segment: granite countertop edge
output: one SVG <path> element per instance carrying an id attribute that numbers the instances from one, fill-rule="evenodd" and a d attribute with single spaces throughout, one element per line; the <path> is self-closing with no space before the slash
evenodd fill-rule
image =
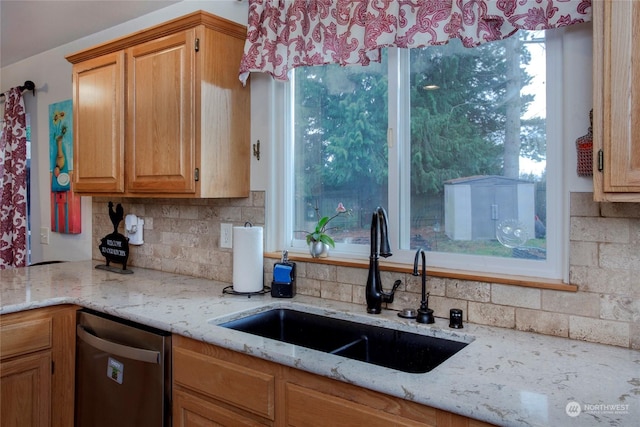
<path id="1" fill-rule="evenodd" d="M 240 352 L 398 397 L 498 425 L 529 426 L 560 425 L 568 426 L 611 425 L 626 425 L 640 417 L 640 351 L 494 327 L 466 323 L 463 330 L 449 329 L 446 319 L 436 319 L 436 325 L 420 325 L 413 321 L 399 318 L 394 311 L 386 310 L 380 315 L 368 315 L 363 304 L 352 304 L 299 295 L 291 299 L 277 299 L 267 295 L 242 296 L 222 294 L 228 284 L 194 277 L 133 267 L 134 274 L 126 275 L 95 269 L 96 261 L 79 261 L 0 271 L 0 315 L 59 304 L 73 304 L 113 315 Z M 287 307 L 377 325 L 464 341 L 470 344 L 432 371 L 424 374 L 410 374 L 251 335 L 221 327 L 216 325 L 255 312 L 277 307 Z M 567 415 L 567 406 L 574 402 L 581 406 L 579 416 Z"/>

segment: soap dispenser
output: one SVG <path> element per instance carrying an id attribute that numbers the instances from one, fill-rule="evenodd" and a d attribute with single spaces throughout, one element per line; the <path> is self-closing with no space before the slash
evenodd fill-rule
<path id="1" fill-rule="evenodd" d="M 271 289 L 271 296 L 277 298 L 292 298 L 296 292 L 296 264 L 288 260 L 288 251 L 284 250 L 282 253 L 281 261 L 274 264 L 273 273 L 273 279 Z"/>

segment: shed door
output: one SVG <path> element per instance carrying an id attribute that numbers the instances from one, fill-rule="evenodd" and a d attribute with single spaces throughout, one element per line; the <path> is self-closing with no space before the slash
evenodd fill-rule
<path id="1" fill-rule="evenodd" d="M 471 194 L 472 218 L 472 240 L 494 240 L 496 237 L 496 226 L 500 221 L 511 218 L 518 219 L 517 204 L 517 186 L 513 185 L 481 185 L 473 186 Z"/>

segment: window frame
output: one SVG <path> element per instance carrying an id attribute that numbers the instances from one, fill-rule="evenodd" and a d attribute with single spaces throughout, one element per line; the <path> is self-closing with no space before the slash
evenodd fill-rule
<path id="1" fill-rule="evenodd" d="M 546 76 L 558 76 L 553 79 L 546 77 L 547 125 L 547 142 L 546 177 L 547 183 L 562 183 L 562 185 L 547 185 L 547 257 L 543 261 L 434 252 L 427 252 L 427 266 L 433 268 L 470 272 L 491 275 L 499 274 L 568 280 L 568 198 L 564 197 L 566 186 L 563 146 L 563 39 L 564 29 L 546 31 Z M 400 98 L 390 97 L 388 134 L 389 154 L 389 197 L 387 209 L 389 216 L 390 241 L 393 254 L 387 261 L 402 264 L 412 264 L 415 250 L 400 250 L 399 247 L 408 247 L 409 232 L 397 232 L 409 227 L 410 219 L 409 208 L 410 168 L 401 168 L 403 159 L 408 159 L 410 152 L 408 85 L 402 85 L 404 69 L 408 74 L 409 50 L 388 48 L 388 65 L 389 90 L 402 91 Z M 272 123 L 273 141 L 279 141 L 275 144 L 272 165 L 271 184 L 267 202 L 267 227 L 270 246 L 296 254 L 308 254 L 307 243 L 300 239 L 289 239 L 293 234 L 294 197 L 289 197 L 294 188 L 293 163 L 293 131 L 291 99 L 294 93 L 295 78 L 291 78 L 290 83 L 277 83 L 273 85 Z M 336 242 L 336 247 L 331 250 L 331 258 L 339 260 L 368 259 L 370 248 L 366 245 L 351 245 Z M 405 99 L 404 105 L 399 105 L 395 99 Z"/>

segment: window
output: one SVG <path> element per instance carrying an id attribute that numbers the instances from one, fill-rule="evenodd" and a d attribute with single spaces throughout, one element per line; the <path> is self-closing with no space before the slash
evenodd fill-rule
<path id="1" fill-rule="evenodd" d="M 313 229 L 318 212 L 329 216 L 341 202 L 352 214 L 334 219 L 330 233 L 337 243 L 332 256 L 368 256 L 371 215 L 377 205 L 387 209 L 394 256 L 389 261 L 410 263 L 417 247 L 429 251 L 428 265 L 446 268 L 557 278 L 561 277 L 561 189 L 545 183 L 560 180 L 559 83 L 545 79 L 548 72 L 560 76 L 559 61 L 548 59 L 561 54 L 561 41 L 553 32 L 519 32 L 516 36 L 468 50 L 456 39 L 445 45 L 410 50 L 384 49 L 382 62 L 368 67 L 342 67 L 335 65 L 295 69 L 285 90 L 286 142 L 285 192 L 282 231 L 289 250 L 305 250 L 304 231 Z"/>

